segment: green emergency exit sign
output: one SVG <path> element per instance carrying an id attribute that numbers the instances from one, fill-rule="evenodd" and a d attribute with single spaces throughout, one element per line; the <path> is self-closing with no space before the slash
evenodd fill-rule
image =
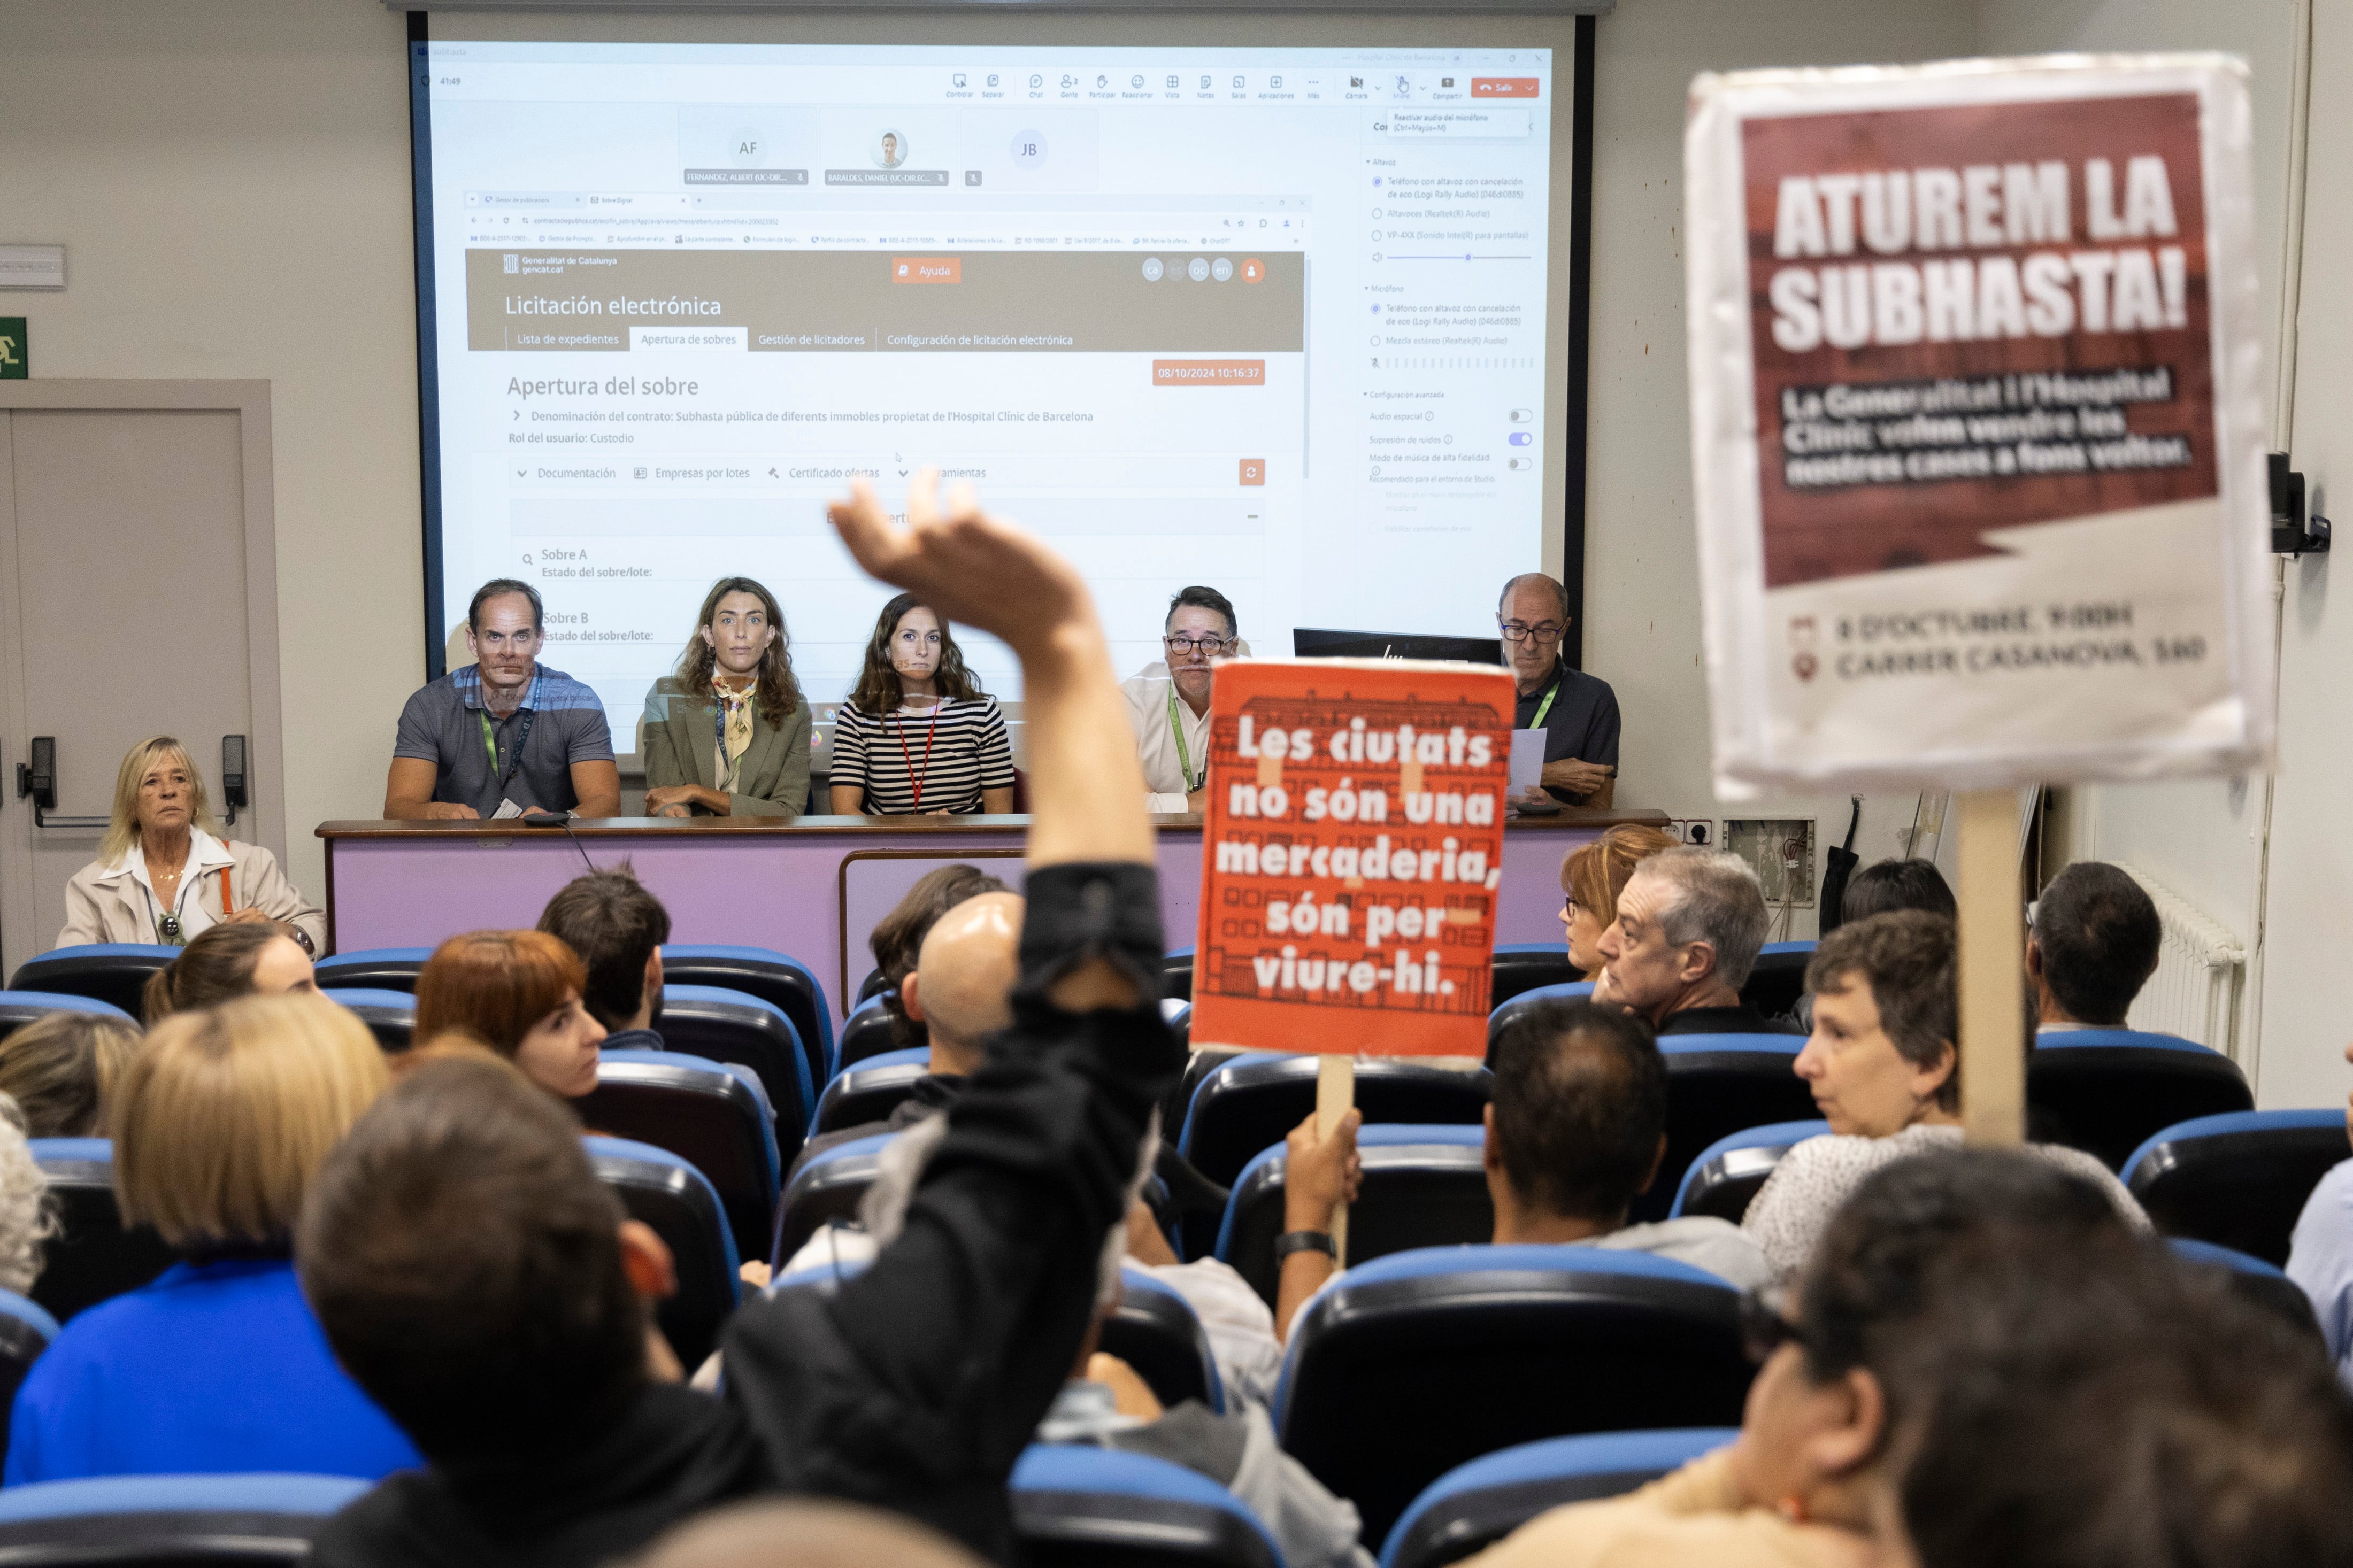
<path id="1" fill-rule="evenodd" d="M 0 318 L 0 379 L 27 379 L 29 356 L 26 318 Z"/>

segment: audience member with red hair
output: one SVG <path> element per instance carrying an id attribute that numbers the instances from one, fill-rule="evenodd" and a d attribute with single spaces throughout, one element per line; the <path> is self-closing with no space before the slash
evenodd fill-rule
<path id="1" fill-rule="evenodd" d="M 515 1065 L 528 1079 L 563 1099 L 580 1099 L 594 1090 L 605 1028 L 582 1005 L 587 973 L 580 958 L 562 940 L 543 931 L 494 930 L 469 932 L 449 939 L 438 947 L 418 977 L 415 1037 L 426 1041 L 450 1030 L 470 1035 Z"/>

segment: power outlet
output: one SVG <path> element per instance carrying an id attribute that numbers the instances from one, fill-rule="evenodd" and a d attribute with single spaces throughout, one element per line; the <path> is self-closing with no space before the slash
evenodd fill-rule
<path id="1" fill-rule="evenodd" d="M 1724 825 L 1723 848 L 1744 861 L 1757 874 L 1768 906 L 1778 909 L 1786 901 L 1793 908 L 1812 908 L 1816 900 L 1814 822 L 1802 819 L 1727 819 Z"/>
<path id="2" fill-rule="evenodd" d="M 1694 847 L 1712 847 L 1716 843 L 1717 836 L 1713 819 L 1670 819 L 1666 831 L 1684 845 Z"/>

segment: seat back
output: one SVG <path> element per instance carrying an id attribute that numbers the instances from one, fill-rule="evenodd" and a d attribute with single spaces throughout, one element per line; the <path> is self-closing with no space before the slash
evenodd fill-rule
<path id="1" fill-rule="evenodd" d="M 711 1183 L 726 1213 L 739 1258 L 763 1258 L 772 1238 L 785 1152 L 756 1078 L 747 1068 L 670 1052 L 620 1050 L 601 1053 L 596 1090 L 575 1103 L 586 1125 L 603 1133 L 653 1145 L 685 1159 Z M 792 1152 L 797 1152 L 800 1139 L 791 1138 Z"/>
<path id="2" fill-rule="evenodd" d="M 771 1254 L 772 1264 L 779 1272 L 820 1227 L 832 1221 L 855 1219 L 860 1202 L 876 1176 L 881 1151 L 892 1135 L 885 1133 L 852 1140 L 815 1154 L 794 1172 L 781 1199 L 776 1232 Z"/>
<path id="3" fill-rule="evenodd" d="M 57 1320 L 35 1301 L 11 1291 L 0 1290 L 0 1452 L 5 1452 L 10 1414 L 17 1393 L 32 1365 L 60 1331 Z"/>
<path id="4" fill-rule="evenodd" d="M 60 947 L 21 964 L 10 980 L 9 990 L 55 993 L 81 996 L 110 1004 L 134 1019 L 143 1018 L 142 994 L 148 978 L 172 963 L 183 950 L 177 946 L 130 943 L 95 943 Z"/>
<path id="5" fill-rule="evenodd" d="M 781 1138 L 786 1128 L 798 1129 L 804 1136 L 815 1107 L 814 1085 L 800 1036 L 789 1017 L 772 1003 L 729 988 L 665 984 L 657 1027 L 669 1049 L 714 1061 L 738 1063 L 750 1068 L 760 1081 L 776 1115 Z"/>
<path id="6" fill-rule="evenodd" d="M 795 1026 L 812 1085 L 823 1084 L 837 1066 L 830 1004 L 818 977 L 807 965 L 782 952 L 760 947 L 674 943 L 660 948 L 666 984 L 729 989 L 759 998 L 780 1009 Z"/>
<path id="7" fill-rule="evenodd" d="M 322 994 L 352 1011 L 369 1028 L 381 1048 L 391 1054 L 409 1050 L 414 1043 L 416 1000 L 413 993 L 378 988 L 338 987 L 322 989 Z"/>
<path id="8" fill-rule="evenodd" d="M 1826 1120 L 1767 1124 L 1733 1133 L 1710 1145 L 1693 1160 L 1677 1188 L 1668 1218 L 1706 1215 L 1739 1224 L 1755 1196 L 1788 1149 L 1808 1138 L 1826 1135 L 1831 1131 Z"/>
<path id="9" fill-rule="evenodd" d="M 887 1052 L 846 1068 L 828 1084 L 820 1098 L 811 1131 L 818 1135 L 885 1120 L 913 1093 L 915 1085 L 929 1074 L 929 1050 L 920 1048 Z"/>
<path id="10" fill-rule="evenodd" d="M 682 1365 L 691 1372 L 715 1349 L 719 1331 L 739 1300 L 738 1256 L 725 1210 L 711 1183 L 685 1159 L 652 1144 L 592 1134 L 583 1141 L 596 1175 L 619 1197 L 628 1216 L 648 1225 L 659 1234 L 672 1254 L 678 1289 L 657 1308 L 657 1321 Z"/>
<path id="11" fill-rule="evenodd" d="M 890 987 L 881 968 L 873 968 L 869 971 L 861 982 L 855 994 L 853 1005 L 853 1011 Z"/>
<path id="12" fill-rule="evenodd" d="M 47 1179 L 59 1220 L 60 1232 L 45 1245 L 43 1268 L 30 1293 L 35 1302 L 62 1323 L 87 1308 L 147 1284 L 176 1261 L 176 1256 L 151 1226 L 124 1229 L 114 1194 L 111 1143 L 106 1139 L 50 1139 L 30 1141 L 30 1149 Z"/>
<path id="13" fill-rule="evenodd" d="M 105 1001 L 72 994 L 23 990 L 0 991 L 0 1040 L 4 1040 L 18 1028 L 51 1013 L 70 1012 L 100 1015 L 115 1018 L 136 1029 L 139 1026 L 139 1018 Z"/>
<path id="14" fill-rule="evenodd" d="M 2122 1179 L 2161 1233 L 2215 1244 L 2284 1267 L 2296 1221 L 2318 1178 L 2348 1156 L 2345 1111 L 2333 1110 L 2249 1111 L 2195 1119 L 2166 1129 L 2147 1140 L 2126 1160 Z"/>
<path id="15" fill-rule="evenodd" d="M 96 1563 L 120 1568 L 232 1568 L 245 1564 L 280 1567 L 307 1562 L 314 1537 L 332 1515 L 369 1489 L 371 1482 L 349 1478 L 288 1474 L 225 1474 L 188 1476 L 124 1476 L 22 1485 L 0 1492 L 0 1561 L 22 1568 L 84 1568 Z"/>
<path id="16" fill-rule="evenodd" d="M 1564 942 L 1556 941 L 1547 942 L 1499 944 L 1493 954 L 1490 1006 L 1494 1009 L 1533 990 L 1585 981 L 1585 974 L 1568 961 Z"/>
<path id="17" fill-rule="evenodd" d="M 1707 1427 L 1584 1435 L 1520 1445 L 1471 1461 L 1441 1476 L 1416 1498 L 1388 1536 L 1379 1557 L 1380 1568 L 1441 1568 L 1482 1550 L 1545 1510 L 1567 1504 L 1622 1495 L 1737 1437 L 1737 1427 Z"/>
<path id="18" fill-rule="evenodd" d="M 1792 1013 L 1804 991 L 1804 974 L 1817 945 L 1812 940 L 1765 943 L 1740 990 L 1741 999 L 1770 1018 L 1782 1018 Z"/>
<path id="19" fill-rule="evenodd" d="M 1221 1064 L 1207 1074 L 1189 1103 L 1180 1140 L 1180 1152 L 1210 1181 L 1229 1186 L 1252 1157 L 1281 1142 L 1314 1107 L 1320 1058 L 1250 1052 Z M 1492 1080 L 1484 1068 L 1463 1068 L 1429 1060 L 1374 1059 L 1358 1062 L 1356 1071 L 1356 1106 L 1366 1122 L 1471 1123 L 1481 1121 Z"/>
<path id="20" fill-rule="evenodd" d="M 1163 964 L 1163 998 L 1191 1000 L 1194 971 L 1194 950 L 1189 947 L 1165 954 Z"/>
<path id="21" fill-rule="evenodd" d="M 1651 1188 L 1637 1198 L 1629 1218 L 1637 1224 L 1664 1218 L 1687 1169 L 1701 1153 L 1724 1137 L 1756 1126 L 1813 1118 L 1818 1110 L 1807 1083 L 1795 1075 L 1794 1063 L 1803 1039 L 1783 1035 L 1669 1036 L 1659 1042 L 1669 1072 L 1667 1152 Z"/>
<path id="22" fill-rule="evenodd" d="M 1737 1424 L 1753 1369 L 1741 1345 L 1736 1290 L 1719 1278 L 1680 1263 L 1642 1254 L 1577 1247 L 1514 1246 L 1440 1248 L 1398 1254 L 1347 1271 L 1309 1304 L 1293 1324 L 1273 1416 L 1282 1447 L 1335 1492 L 1357 1503 L 1367 1545 L 1381 1542 L 1415 1495 L 1457 1464 L 1514 1444 L 1577 1433 Z"/>
<path id="23" fill-rule="evenodd" d="M 1117 1309 L 1101 1325 L 1101 1349 L 1133 1366 L 1164 1405 L 1170 1407 L 1186 1399 L 1198 1400 L 1213 1411 L 1224 1413 L 1226 1405 L 1222 1383 L 1208 1335 L 1193 1308 L 1181 1294 L 1138 1268 L 1123 1268 L 1122 1294 Z"/>
<path id="24" fill-rule="evenodd" d="M 884 993 L 880 993 L 861 1002 L 845 1021 L 838 1041 L 836 1073 L 882 1054 L 902 1049 L 882 999 Z"/>
<path id="25" fill-rule="evenodd" d="M 1580 981 L 1551 983 L 1530 987 L 1494 1006 L 1489 1016 L 1487 1061 L 1492 1065 L 1494 1043 L 1503 1029 L 1512 1019 L 1548 1000 L 1590 999 L 1595 982 Z"/>
<path id="26" fill-rule="evenodd" d="M 1364 1175 L 1358 1198 L 1348 1206 L 1348 1260 L 1355 1265 L 1410 1249 L 1487 1242 L 1493 1233 L 1493 1213 L 1483 1165 L 1484 1128 L 1476 1124 L 1377 1124 L 1363 1127 L 1357 1139 Z M 1252 1158 L 1234 1184 L 1218 1240 L 1216 1256 L 1234 1268 L 1271 1307 L 1275 1303 L 1280 1267 L 1272 1248 L 1284 1228 L 1283 1192 L 1287 1161 L 1285 1145 L 1276 1144 Z"/>
<path id="27" fill-rule="evenodd" d="M 2313 1336 L 2316 1344 L 2326 1352 L 2326 1343 L 2312 1300 L 2283 1269 L 2256 1258 L 2228 1247 L 2187 1237 L 2170 1237 L 2166 1244 L 2174 1256 L 2189 1265 L 2223 1270 L 2236 1291 L 2247 1300 L 2274 1311 L 2303 1331 Z"/>
<path id="28" fill-rule="evenodd" d="M 1149 1456 L 1093 1447 L 1032 1445 L 1016 1463 L 1009 1482 L 1013 1519 L 1028 1561 L 1038 1568 L 1282 1568 L 1282 1560 L 1271 1538 L 1252 1513 L 1222 1487 L 1191 1469 Z"/>
<path id="29" fill-rule="evenodd" d="M 2160 1131 L 2192 1120 L 2253 1110 L 2253 1093 L 2238 1066 L 2218 1051 L 2176 1037 L 2126 1029 L 2088 1029 L 2041 1033 L 2028 1057 L 2027 1097 L 2039 1136 L 2086 1151 L 2118 1171 L 2143 1142 Z"/>
<path id="30" fill-rule="evenodd" d="M 378 989 L 415 993 L 418 975 L 434 950 L 430 946 L 362 950 L 340 953 L 317 961 L 314 966 L 315 981 L 321 988 Z"/>

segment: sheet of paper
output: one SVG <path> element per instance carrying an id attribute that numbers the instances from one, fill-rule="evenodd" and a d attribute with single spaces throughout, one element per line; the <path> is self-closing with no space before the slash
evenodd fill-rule
<path id="1" fill-rule="evenodd" d="M 502 799 L 500 805 L 493 815 L 492 820 L 501 820 L 518 817 L 523 815 L 525 809 L 511 799 Z"/>
<path id="2" fill-rule="evenodd" d="M 1514 730 L 1512 734 L 1509 782 L 1510 795 L 1516 798 L 1526 789 L 1540 785 L 1545 747 L 1549 731 L 1539 730 Z"/>

